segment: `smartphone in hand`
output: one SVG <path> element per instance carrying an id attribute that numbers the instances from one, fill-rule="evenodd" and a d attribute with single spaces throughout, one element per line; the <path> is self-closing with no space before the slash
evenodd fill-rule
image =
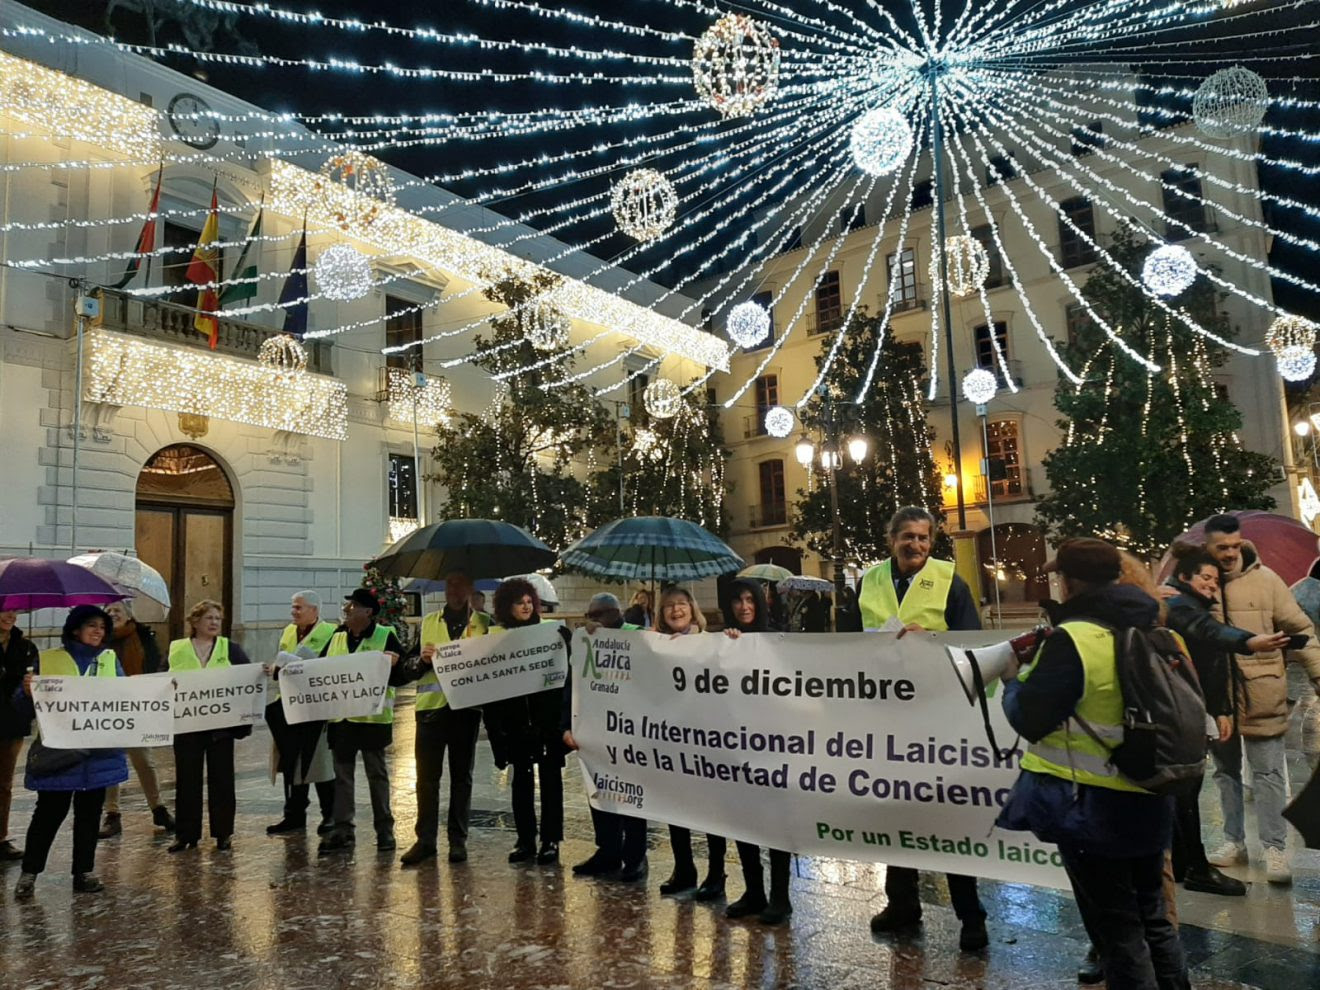
<path id="1" fill-rule="evenodd" d="M 1305 647 L 1309 641 L 1310 637 L 1305 634 L 1294 634 L 1289 636 L 1286 648 L 1290 650 L 1297 650 Z"/>

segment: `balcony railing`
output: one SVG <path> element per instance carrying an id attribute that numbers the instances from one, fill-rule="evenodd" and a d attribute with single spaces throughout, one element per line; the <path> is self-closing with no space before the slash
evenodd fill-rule
<path id="1" fill-rule="evenodd" d="M 198 349 L 209 349 L 208 338 L 194 327 L 195 309 L 158 299 L 142 298 L 106 288 L 103 295 L 102 324 L 105 329 Z M 222 311 L 219 320 L 218 336 L 215 353 L 255 360 L 264 341 L 281 334 L 281 329 L 225 318 Z M 322 374 L 331 374 L 331 345 L 321 341 L 303 341 L 307 354 L 307 370 Z"/>
<path id="2" fill-rule="evenodd" d="M 907 297 L 896 295 L 892 303 L 891 314 L 895 315 L 906 312 L 924 310 L 926 309 L 926 300 L 915 294 Z M 888 300 L 888 294 L 886 290 L 877 295 L 877 313 L 883 313 Z"/>
<path id="3" fill-rule="evenodd" d="M 750 518 L 749 527 L 753 529 L 783 526 L 787 525 L 787 502 L 778 502 L 761 505 L 753 505 L 749 507 Z"/>
<path id="4" fill-rule="evenodd" d="M 837 331 L 843 324 L 842 310 L 831 310 L 823 313 L 810 313 L 806 315 L 806 326 L 808 335 L 814 335 Z"/>

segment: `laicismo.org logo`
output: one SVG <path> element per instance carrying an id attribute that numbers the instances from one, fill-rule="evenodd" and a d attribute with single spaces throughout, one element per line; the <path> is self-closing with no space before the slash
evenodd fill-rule
<path id="1" fill-rule="evenodd" d="M 602 800 L 616 804 L 642 809 L 644 802 L 644 786 L 615 776 L 598 773 L 593 773 L 593 782 Z"/>

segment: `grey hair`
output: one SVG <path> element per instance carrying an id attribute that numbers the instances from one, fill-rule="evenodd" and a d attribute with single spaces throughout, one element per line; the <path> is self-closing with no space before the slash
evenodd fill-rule
<path id="1" fill-rule="evenodd" d="M 133 600 L 130 598 L 125 598 L 109 604 L 120 606 L 123 609 L 126 619 L 133 620 L 135 617 L 133 605 Z"/>
<path id="2" fill-rule="evenodd" d="M 894 512 L 889 521 L 887 528 L 887 532 L 890 539 L 896 536 L 903 526 L 911 522 L 923 521 L 929 523 L 932 535 L 934 535 L 937 525 L 934 515 L 925 508 L 911 505 L 901 507 Z"/>
<path id="3" fill-rule="evenodd" d="M 305 605 L 319 610 L 322 604 L 321 598 L 318 592 L 309 590 L 305 590 L 294 594 L 290 601 L 301 599 Z"/>
<path id="4" fill-rule="evenodd" d="M 621 602 L 617 596 L 608 592 L 603 592 L 593 595 L 588 604 L 588 611 L 592 608 L 596 606 L 622 611 Z"/>

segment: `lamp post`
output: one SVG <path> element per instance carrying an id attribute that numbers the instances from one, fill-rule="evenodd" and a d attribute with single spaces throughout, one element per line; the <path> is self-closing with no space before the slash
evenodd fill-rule
<path id="1" fill-rule="evenodd" d="M 822 469 L 827 472 L 831 495 L 832 537 L 831 551 L 834 568 L 835 602 L 835 627 L 837 631 L 846 582 L 845 576 L 838 489 L 838 471 L 843 462 L 841 443 L 848 427 L 856 420 L 856 407 L 850 403 L 837 405 L 824 385 L 818 393 L 821 397 L 821 413 L 819 430 L 820 442 L 816 444 L 805 431 L 795 446 L 795 456 L 800 465 L 810 470 L 818 457 Z M 860 464 L 869 454 L 869 441 L 862 434 L 853 434 L 846 439 L 847 454 L 854 464 Z"/>

